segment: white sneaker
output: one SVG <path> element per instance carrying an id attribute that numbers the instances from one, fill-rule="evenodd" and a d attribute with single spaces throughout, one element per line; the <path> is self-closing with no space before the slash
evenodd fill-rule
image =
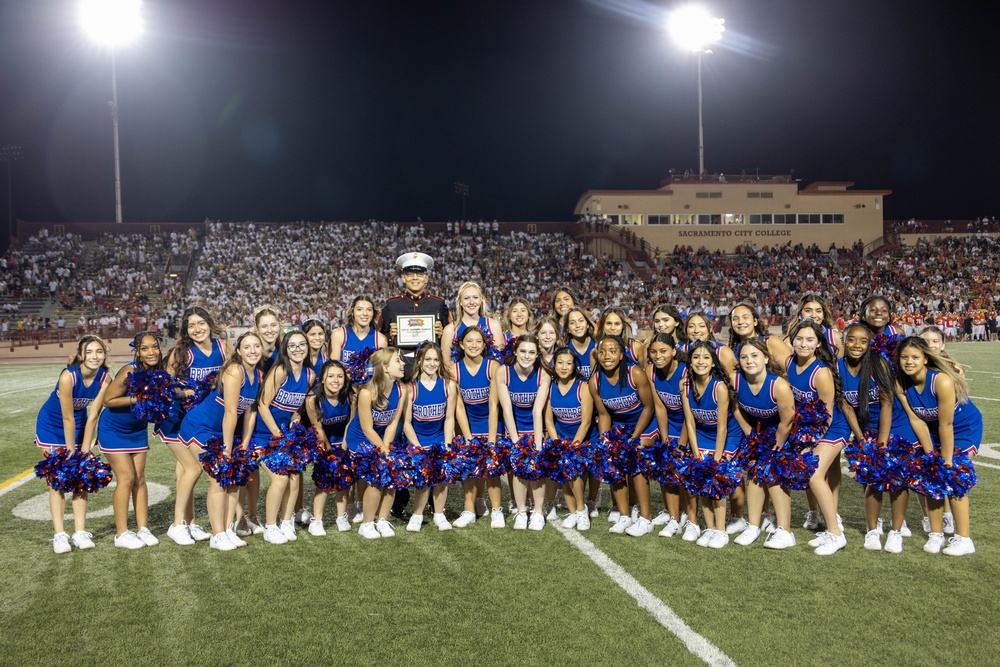
<path id="1" fill-rule="evenodd" d="M 67 553 L 71 552 L 71 548 L 69 535 L 65 532 L 61 532 L 54 535 L 52 540 L 54 553 L 59 554 Z"/>
<path id="2" fill-rule="evenodd" d="M 884 522 L 883 518 L 878 518 L 876 528 L 873 530 L 876 530 L 880 536 L 884 534 Z"/>
<path id="3" fill-rule="evenodd" d="M 827 538 L 824 543 L 817 547 L 814 552 L 820 556 L 826 556 L 831 555 L 845 548 L 847 544 L 846 538 L 843 534 L 835 535 L 831 533 L 827 533 Z"/>
<path id="4" fill-rule="evenodd" d="M 634 523 L 639 519 L 640 515 L 640 510 L 638 505 L 632 505 L 630 513 L 630 517 Z"/>
<path id="5" fill-rule="evenodd" d="M 715 529 L 705 529 L 695 542 L 697 546 L 707 547 L 710 541 L 713 537 L 716 531 Z"/>
<path id="6" fill-rule="evenodd" d="M 941 553 L 943 547 L 945 542 L 945 538 L 943 533 L 929 533 L 929 537 L 923 548 L 926 553 L 937 554 Z"/>
<path id="7" fill-rule="evenodd" d="M 579 513 L 571 513 L 561 520 L 561 527 L 569 529 L 575 528 L 579 519 Z"/>
<path id="8" fill-rule="evenodd" d="M 114 546 L 116 547 L 128 549 L 136 549 L 143 548 L 145 545 L 134 532 L 127 530 L 114 539 Z"/>
<path id="9" fill-rule="evenodd" d="M 155 546 L 159 544 L 159 540 L 151 532 L 147 527 L 142 527 L 136 533 L 137 537 L 142 541 L 145 546 Z"/>
<path id="10" fill-rule="evenodd" d="M 761 528 L 762 532 L 769 534 L 773 534 L 776 530 L 778 526 L 777 525 L 775 514 L 764 514 L 762 517 Z"/>
<path id="11" fill-rule="evenodd" d="M 374 524 L 381 537 L 386 538 L 395 536 L 396 532 L 392 524 L 386 519 L 380 519 Z"/>
<path id="12" fill-rule="evenodd" d="M 486 503 L 485 498 L 476 498 L 474 505 L 475 513 L 477 518 L 484 516 L 489 513 Z"/>
<path id="13" fill-rule="evenodd" d="M 884 551 L 891 553 L 901 553 L 903 550 L 903 537 L 900 531 L 890 531 L 886 540 Z"/>
<path id="14" fill-rule="evenodd" d="M 293 516 L 294 521 L 300 525 L 308 526 L 313 516 L 312 512 L 306 508 L 294 513 Z"/>
<path id="15" fill-rule="evenodd" d="M 822 531 L 824 532 L 817 533 L 816 536 L 807 543 L 809 547 L 818 547 L 826 541 L 827 531 Z"/>
<path id="16" fill-rule="evenodd" d="M 558 520 L 558 514 L 554 505 L 550 507 L 544 518 L 546 521 L 553 522 Z"/>
<path id="17" fill-rule="evenodd" d="M 657 526 L 666 525 L 672 518 L 670 514 L 667 510 L 661 510 L 652 520 L 652 525 Z"/>
<path id="18" fill-rule="evenodd" d="M 908 527 L 907 522 L 904 520 L 901 525 L 900 532 L 903 538 L 912 537 L 912 531 Z"/>
<path id="19" fill-rule="evenodd" d="M 692 522 L 688 522 L 684 528 L 684 531 L 682 536 L 682 540 L 688 542 L 694 542 L 698 540 L 701 535 L 701 531 L 698 525 Z"/>
<path id="20" fill-rule="evenodd" d="M 516 514 L 518 510 L 515 502 L 512 498 L 508 505 L 508 513 L 512 515 Z"/>
<path id="21" fill-rule="evenodd" d="M 739 518 L 734 518 L 727 524 L 725 532 L 730 535 L 743 532 L 749 525 L 745 519 L 737 517 Z"/>
<path id="22" fill-rule="evenodd" d="M 578 517 L 576 525 L 576 529 L 579 531 L 588 531 L 591 527 L 591 515 L 587 509 L 577 512 Z"/>
<path id="23" fill-rule="evenodd" d="M 294 520 L 291 519 L 287 520 L 282 520 L 279 526 L 282 533 L 288 541 L 296 541 L 297 537 L 295 533 L 295 527 Z"/>
<path id="24" fill-rule="evenodd" d="M 210 537 L 209 546 L 212 549 L 223 551 L 233 551 L 237 549 L 237 546 L 230 541 L 226 532 L 221 532 Z"/>
<path id="25" fill-rule="evenodd" d="M 196 523 L 187 524 L 188 531 L 192 539 L 196 541 L 205 541 L 211 539 L 212 535 L 204 530 Z"/>
<path id="26" fill-rule="evenodd" d="M 351 530 L 351 523 L 346 512 L 336 518 L 336 525 L 339 532 L 347 532 Z"/>
<path id="27" fill-rule="evenodd" d="M 763 544 L 764 548 L 777 550 L 781 550 L 793 547 L 797 544 L 795 536 L 790 532 L 778 527 Z"/>
<path id="28" fill-rule="evenodd" d="M 955 535 L 949 539 L 949 545 L 942 550 L 942 553 L 951 556 L 961 556 L 973 554 L 976 550 L 972 538 Z"/>
<path id="29" fill-rule="evenodd" d="M 629 516 L 619 514 L 619 517 L 609 530 L 610 533 L 617 534 L 624 534 L 627 529 L 632 525 L 632 521 Z"/>
<path id="30" fill-rule="evenodd" d="M 761 528 L 752 525 L 748 525 L 742 532 L 742 533 L 733 540 L 738 545 L 743 546 L 747 546 L 755 542 L 761 536 Z"/>
<path id="31" fill-rule="evenodd" d="M 546 524 L 546 517 L 542 514 L 538 512 L 532 512 L 528 524 L 528 529 L 534 531 L 539 531 L 543 530 Z"/>
<path id="32" fill-rule="evenodd" d="M 841 532 L 842 535 L 844 531 L 844 527 L 843 520 L 841 516 L 842 515 L 837 514 L 837 521 L 838 527 Z"/>
<path id="33" fill-rule="evenodd" d="M 926 516 L 922 518 L 922 529 L 925 534 L 931 535 L 930 519 Z"/>
<path id="34" fill-rule="evenodd" d="M 448 522 L 444 514 L 433 514 L 433 522 L 436 527 L 441 531 L 445 531 L 452 530 L 452 524 Z"/>
<path id="35" fill-rule="evenodd" d="M 225 532 L 228 539 L 234 546 L 238 548 L 247 546 L 247 542 L 237 535 L 234 530 L 229 529 Z"/>
<path id="36" fill-rule="evenodd" d="M 513 527 L 514 530 L 526 530 L 528 526 L 528 517 L 526 512 L 516 512 L 515 515 Z"/>
<path id="37" fill-rule="evenodd" d="M 872 529 L 866 533 L 864 544 L 864 549 L 872 551 L 878 551 L 882 549 L 880 533 L 877 529 Z"/>
<path id="38" fill-rule="evenodd" d="M 308 526 L 308 531 L 310 535 L 317 537 L 327 536 L 327 533 L 322 520 L 314 517 L 311 520 Z M 349 523 L 347 526 L 347 530 L 351 529 Z M 339 527 L 339 518 L 338 520 L 338 529 Z"/>
<path id="39" fill-rule="evenodd" d="M 597 518 L 599 515 L 599 511 L 597 501 L 591 501 L 589 500 L 585 502 L 588 512 L 590 518 Z"/>
<path id="40" fill-rule="evenodd" d="M 949 512 L 943 513 L 943 530 L 944 534 L 949 535 L 955 533 L 955 527 L 953 513 Z"/>
<path id="41" fill-rule="evenodd" d="M 179 545 L 192 545 L 196 542 L 190 535 L 186 524 L 182 523 L 181 525 L 171 525 L 168 529 L 167 536 Z"/>
<path id="42" fill-rule="evenodd" d="M 609 511 L 608 518 L 608 523 L 616 523 L 622 515 L 617 509 L 613 509 Z"/>
<path id="43" fill-rule="evenodd" d="M 680 524 L 675 520 L 671 518 L 665 525 L 663 529 L 658 534 L 658 536 L 668 538 L 675 536 L 680 530 Z"/>
<path id="44" fill-rule="evenodd" d="M 640 516 L 631 526 L 626 529 L 625 533 L 634 537 L 641 537 L 653 532 L 653 524 L 650 520 Z"/>
<path id="45" fill-rule="evenodd" d="M 377 539 L 381 537 L 381 535 L 376 527 L 375 522 L 369 522 L 365 523 L 362 523 L 358 531 L 360 536 L 369 539 Z"/>
<path id="46" fill-rule="evenodd" d="M 265 531 L 263 537 L 264 541 L 269 543 L 278 545 L 287 543 L 289 541 L 282 531 L 276 524 L 274 524 L 265 526 Z"/>
<path id="47" fill-rule="evenodd" d="M 253 535 L 263 535 L 265 530 L 264 526 L 258 517 L 247 517 L 247 522 L 250 527 L 251 531 Z"/>
<path id="48" fill-rule="evenodd" d="M 718 549 L 722 549 L 730 542 L 730 538 L 727 532 L 720 530 L 715 530 L 707 545 L 709 548 Z"/>
<path id="49" fill-rule="evenodd" d="M 407 524 L 406 529 L 407 532 L 419 532 L 421 529 L 423 521 L 423 515 L 419 514 L 413 514 L 410 518 Z"/>
<path id="50" fill-rule="evenodd" d="M 246 516 L 239 520 L 235 525 L 234 531 L 238 536 L 243 537 L 249 536 L 253 534 L 252 529 L 248 521 Z"/>
<path id="51" fill-rule="evenodd" d="M 93 540 L 92 541 L 93 536 L 91 533 L 84 531 L 77 531 L 72 536 L 70 540 L 72 545 L 73 546 L 79 549 L 91 549 L 95 547 Z"/>
<path id="52" fill-rule="evenodd" d="M 363 513 L 361 508 L 357 502 L 352 504 L 348 505 L 346 513 L 352 524 L 359 523 L 363 520 Z"/>
<path id="53" fill-rule="evenodd" d="M 820 516 L 820 512 L 816 511 L 807 511 L 805 520 L 803 524 L 803 528 L 809 530 L 815 530 L 819 527 L 821 519 Z"/>
<path id="54" fill-rule="evenodd" d="M 464 528 L 475 522 L 476 518 L 475 512 L 469 511 L 463 511 L 459 516 L 452 524 L 456 528 Z"/>

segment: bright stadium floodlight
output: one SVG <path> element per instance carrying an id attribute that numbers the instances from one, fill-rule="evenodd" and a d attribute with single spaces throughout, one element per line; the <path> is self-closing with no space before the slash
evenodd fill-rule
<path id="1" fill-rule="evenodd" d="M 116 223 L 122 223 L 119 137 L 116 62 L 116 48 L 134 41 L 143 30 L 140 12 L 141 0 L 82 0 L 80 4 L 80 19 L 84 31 L 95 43 L 110 48 L 112 71 L 112 99 L 109 103 L 113 122 L 115 174 Z"/>
<path id="2" fill-rule="evenodd" d="M 704 158 L 704 149 L 702 77 L 702 55 L 711 52 L 707 47 L 720 40 L 725 29 L 724 19 L 712 17 L 706 9 L 697 5 L 687 5 L 676 10 L 669 15 L 668 31 L 673 41 L 681 48 L 696 53 L 698 66 L 698 104 L 699 126 L 699 176 L 705 173 Z"/>

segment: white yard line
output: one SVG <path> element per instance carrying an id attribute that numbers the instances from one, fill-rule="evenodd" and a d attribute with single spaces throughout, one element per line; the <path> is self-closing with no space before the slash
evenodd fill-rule
<path id="1" fill-rule="evenodd" d="M 995 401 L 993 402 L 1000 401 L 1000 398 L 981 397 L 977 396 L 970 396 L 969 398 L 976 400 Z"/>
<path id="2" fill-rule="evenodd" d="M 717 647 L 695 631 L 661 600 L 646 589 L 635 579 L 597 547 L 575 530 L 565 529 L 553 523 L 554 527 L 572 544 L 589 558 L 613 581 L 638 603 L 640 607 L 647 611 L 665 628 L 679 639 L 691 653 L 711 666 L 736 666 L 735 662 Z"/>
<path id="3" fill-rule="evenodd" d="M 34 469 L 32 468 L 22 472 L 18 475 L 5 481 L 0 484 L 0 497 L 36 478 L 34 474 Z"/>

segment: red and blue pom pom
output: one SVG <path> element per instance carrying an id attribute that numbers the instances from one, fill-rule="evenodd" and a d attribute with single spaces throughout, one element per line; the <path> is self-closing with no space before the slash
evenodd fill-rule
<path id="1" fill-rule="evenodd" d="M 893 372 L 895 372 L 894 360 L 894 356 L 899 343 L 903 340 L 904 336 L 897 334 L 891 334 L 883 333 L 874 336 L 871 342 L 871 349 L 888 361 Z"/>
<path id="2" fill-rule="evenodd" d="M 393 482 L 391 469 L 386 455 L 381 448 L 366 442 L 362 442 L 357 451 L 353 454 L 355 469 L 358 477 L 376 488 L 389 488 Z"/>
<path id="3" fill-rule="evenodd" d="M 917 445 L 906 442 L 896 434 L 891 435 L 886 447 L 880 448 L 876 442 L 874 433 L 868 433 L 862 442 L 853 441 L 845 448 L 844 452 L 856 481 L 881 492 L 893 492 L 906 488 L 913 477 L 919 474 L 921 463 L 920 459 L 922 452 Z"/>
<path id="4" fill-rule="evenodd" d="M 658 441 L 647 447 L 639 449 L 637 455 L 640 474 L 665 486 L 672 487 L 682 486 L 684 482 L 684 476 L 692 461 L 690 451 L 685 448 L 680 448 L 678 437 L 670 437 L 667 442 Z"/>
<path id="5" fill-rule="evenodd" d="M 36 476 L 45 479 L 51 488 L 57 491 L 76 494 L 83 493 L 94 493 L 110 484 L 113 478 L 111 466 L 90 452 L 85 453 L 79 449 L 70 454 L 64 447 L 53 453 L 47 453 L 45 458 L 34 467 Z"/>
<path id="6" fill-rule="evenodd" d="M 353 459 L 351 452 L 337 445 L 333 445 L 328 451 L 322 452 L 315 458 L 312 474 L 312 478 L 317 488 L 321 491 L 347 491 L 358 480 L 354 470 Z"/>
<path id="7" fill-rule="evenodd" d="M 212 390 L 214 384 L 217 376 L 217 372 L 213 372 L 201 380 L 189 379 L 179 384 L 183 389 L 191 390 L 193 394 L 184 398 L 183 403 L 184 409 L 188 411 L 203 401 Z"/>
<path id="8" fill-rule="evenodd" d="M 209 439 L 198 458 L 205 472 L 219 483 L 221 487 L 244 486 L 251 478 L 256 466 L 251 464 L 248 448 L 241 447 L 238 440 L 234 440 L 232 455 L 226 456 L 224 452 L 224 447 L 222 438 L 216 436 Z"/>
<path id="9" fill-rule="evenodd" d="M 767 486 L 777 484 L 784 488 L 791 490 L 803 490 L 808 488 L 809 481 L 818 466 L 819 460 L 817 456 L 810 451 L 806 450 L 801 451 L 788 442 L 778 451 L 770 448 L 760 450 L 756 464 L 749 474 L 751 479 L 760 485 Z"/>
<path id="10" fill-rule="evenodd" d="M 496 477 L 500 477 L 512 472 L 514 451 L 515 446 L 509 437 L 499 436 L 492 445 L 484 444 L 484 464 L 485 468 L 483 476 L 489 478 Z"/>
<path id="11" fill-rule="evenodd" d="M 355 353 L 345 365 L 347 373 L 355 387 L 359 387 L 363 386 L 369 382 L 373 373 L 373 369 L 369 362 L 372 355 L 376 350 L 369 347 L 365 347 L 359 352 Z"/>
<path id="12" fill-rule="evenodd" d="M 173 379 L 166 371 L 157 369 L 136 370 L 127 374 L 124 384 L 126 394 L 133 397 L 137 400 L 130 410 L 137 420 L 149 423 L 158 423 L 166 419 L 170 412 L 170 408 L 175 396 Z"/>
<path id="13" fill-rule="evenodd" d="M 392 443 L 387 459 L 392 479 L 390 487 L 394 489 L 415 488 L 422 488 L 428 486 L 430 459 L 428 455 L 428 448 L 420 447 L 410 444 Z"/>
<path id="14" fill-rule="evenodd" d="M 692 461 L 685 479 L 685 486 L 692 495 L 712 497 L 717 500 L 728 497 L 742 483 L 743 471 L 738 461 L 731 459 L 716 461 L 711 455 L 702 459 L 696 459 Z"/>
<path id="15" fill-rule="evenodd" d="M 460 481 L 468 479 L 476 479 L 486 477 L 488 453 L 488 446 L 483 438 L 472 438 L 468 440 L 461 436 L 457 436 L 453 441 L 451 449 L 453 455 L 449 461 L 450 469 L 445 472 L 450 477 L 454 477 L 454 481 Z"/>
<path id="16" fill-rule="evenodd" d="M 511 446 L 509 459 L 511 471 L 515 477 L 529 481 L 536 481 L 544 476 L 542 451 L 535 446 L 534 434 L 527 434 L 520 437 L 518 441 Z"/>
<path id="17" fill-rule="evenodd" d="M 542 452 L 542 466 L 545 472 L 544 476 L 559 484 L 565 484 L 585 474 L 590 467 L 593 457 L 593 448 L 589 442 L 577 445 L 565 437 L 555 439 L 547 439 Z"/>
<path id="18" fill-rule="evenodd" d="M 919 459 L 920 467 L 916 475 L 911 478 L 909 482 L 910 487 L 922 495 L 938 500 L 946 498 L 962 498 L 976 485 L 978 478 L 974 465 L 966 453 L 957 451 L 953 453 L 953 462 L 950 468 L 946 467 L 938 451 L 927 454 L 922 454 Z"/>
<path id="19" fill-rule="evenodd" d="M 602 481 L 613 484 L 624 482 L 629 475 L 636 475 L 639 468 L 638 453 L 639 438 L 629 438 L 632 427 L 626 424 L 619 424 L 601 436 L 595 452 L 595 461 L 598 465 L 597 474 Z"/>
<path id="20" fill-rule="evenodd" d="M 272 473 L 287 475 L 301 473 L 309 463 L 313 461 L 319 452 L 319 444 L 314 427 L 305 428 L 301 423 L 294 422 L 289 424 L 282 435 L 272 438 L 270 442 L 263 447 L 259 459 Z"/>
<path id="21" fill-rule="evenodd" d="M 830 414 L 824 402 L 819 397 L 800 403 L 796 403 L 796 415 L 788 441 L 800 449 L 812 449 L 825 434 L 828 429 L 828 422 Z"/>

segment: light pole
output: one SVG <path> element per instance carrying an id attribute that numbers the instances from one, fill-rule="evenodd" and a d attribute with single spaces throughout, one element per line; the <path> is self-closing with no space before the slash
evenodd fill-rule
<path id="1" fill-rule="evenodd" d="M 8 211 L 8 228 L 9 232 L 8 239 L 8 244 L 12 241 L 13 235 L 12 212 L 12 198 L 11 175 L 11 162 L 23 159 L 23 152 L 21 146 L 11 145 L 0 146 L 0 160 L 6 161 L 7 169 Z"/>
<path id="2" fill-rule="evenodd" d="M 699 176 L 705 173 L 704 152 L 703 104 L 702 77 L 702 55 L 712 52 L 706 48 L 713 43 L 719 41 L 725 29 L 723 18 L 714 18 L 702 7 L 693 4 L 680 8 L 671 13 L 668 26 L 671 38 L 680 47 L 697 54 L 698 94 L 699 150 Z"/>
<path id="3" fill-rule="evenodd" d="M 112 99 L 109 103 L 113 125 L 114 160 L 115 167 L 115 188 L 116 222 L 122 223 L 119 137 L 116 60 L 116 48 L 132 41 L 142 32 L 142 22 L 140 14 L 141 0 L 82 0 L 80 4 L 80 16 L 83 29 L 96 43 L 109 48 L 111 57 L 112 85 Z"/>
<path id="4" fill-rule="evenodd" d="M 469 194 L 469 185 L 463 182 L 454 182 L 455 193 L 462 197 L 462 206 L 463 210 L 462 215 L 462 221 L 465 221 L 466 217 L 466 199 Z"/>

